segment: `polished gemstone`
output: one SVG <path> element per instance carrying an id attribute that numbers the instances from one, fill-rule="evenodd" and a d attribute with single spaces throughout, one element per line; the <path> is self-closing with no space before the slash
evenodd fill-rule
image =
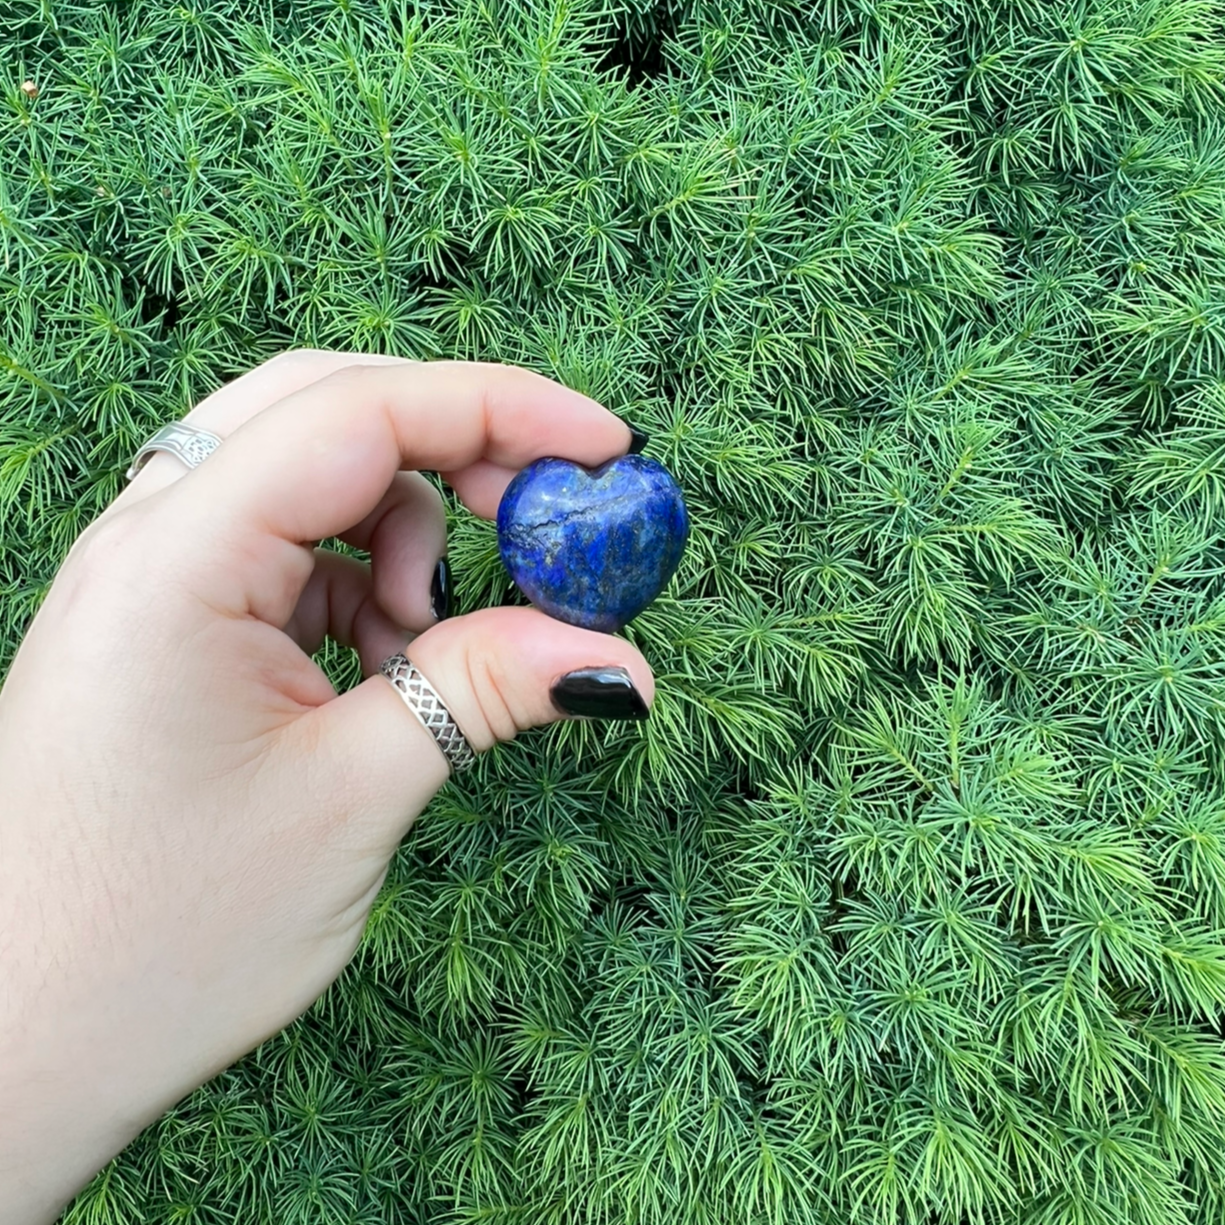
<path id="1" fill-rule="evenodd" d="M 532 604 L 559 621 L 611 633 L 633 619 L 656 597 L 676 571 L 690 528 L 681 490 L 666 469 L 656 461 L 630 453 L 592 470 L 564 459 L 542 458 L 522 469 L 509 484 L 498 509 L 497 524 L 500 553 L 510 575 Z"/>

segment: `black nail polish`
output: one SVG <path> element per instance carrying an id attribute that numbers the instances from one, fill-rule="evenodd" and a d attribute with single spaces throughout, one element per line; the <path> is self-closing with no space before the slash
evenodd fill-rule
<path id="1" fill-rule="evenodd" d="M 596 667 L 573 671 L 560 677 L 551 688 L 550 695 L 555 707 L 567 715 L 614 720 L 640 720 L 648 717 L 648 709 L 626 670 L 619 667 Z"/>
<path id="2" fill-rule="evenodd" d="M 631 426 L 631 442 L 627 454 L 640 454 L 649 441 L 650 435 Z"/>
<path id="3" fill-rule="evenodd" d="M 445 557 L 438 561 L 434 572 L 431 588 L 431 610 L 436 620 L 440 621 L 448 617 L 452 610 L 452 577 L 450 567 Z"/>

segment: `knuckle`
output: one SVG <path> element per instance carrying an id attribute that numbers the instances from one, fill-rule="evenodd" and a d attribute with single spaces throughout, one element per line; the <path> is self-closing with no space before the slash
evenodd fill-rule
<path id="1" fill-rule="evenodd" d="M 346 364 L 328 372 L 318 379 L 317 386 L 355 391 L 366 381 L 371 377 L 370 372 L 373 368 L 357 364 Z"/>
<path id="2" fill-rule="evenodd" d="M 468 654 L 468 671 L 473 694 L 484 721 L 494 739 L 502 741 L 510 740 L 527 725 L 516 712 L 513 687 L 499 654 L 474 643 Z"/>
<path id="3" fill-rule="evenodd" d="M 94 521 L 78 536 L 55 581 L 65 608 L 81 605 L 96 606 L 102 593 L 110 589 L 123 589 L 131 586 L 138 572 L 145 563 L 146 550 L 140 540 L 140 534 L 131 511 L 120 511 L 107 514 Z"/>
<path id="4" fill-rule="evenodd" d="M 305 347 L 285 350 L 274 356 L 264 363 L 265 368 L 278 370 L 285 369 L 296 369 L 300 367 L 317 365 L 320 360 L 330 357 L 335 357 L 334 353 L 320 349 Z"/>
<path id="5" fill-rule="evenodd" d="M 107 571 L 133 548 L 133 516 L 125 511 L 117 511 L 100 517 L 88 526 L 78 538 L 75 550 L 77 562 L 85 568 L 97 568 Z"/>

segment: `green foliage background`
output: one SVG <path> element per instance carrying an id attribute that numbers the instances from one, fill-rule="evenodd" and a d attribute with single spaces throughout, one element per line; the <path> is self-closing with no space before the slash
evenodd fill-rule
<path id="1" fill-rule="evenodd" d="M 812 1223 L 1187 1225 L 1225 1220 L 1225 785 L 1220 752 L 1225 724 L 1225 6 L 1217 0 L 491 0 L 0 2 L 0 665 L 9 658 L 70 540 L 115 494 L 138 441 L 220 383 L 284 347 L 304 345 L 521 362 L 589 393 L 654 436 L 648 451 L 679 474 L 696 522 L 690 551 L 670 592 L 628 629 L 658 670 L 659 702 L 645 728 L 562 726 L 499 749 L 433 804 L 399 853 L 355 963 L 306 1017 L 175 1109 L 103 1172 L 67 1211 L 67 1222 L 808 1225 Z M 511 599 L 489 524 L 452 510 L 452 548 L 463 608 Z M 332 654 L 338 683 L 354 680 L 352 660 Z"/>

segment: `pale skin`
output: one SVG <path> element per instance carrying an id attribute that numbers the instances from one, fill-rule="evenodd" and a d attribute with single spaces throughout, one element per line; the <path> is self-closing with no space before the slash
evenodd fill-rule
<path id="1" fill-rule="evenodd" d="M 350 960 L 395 848 L 450 772 L 442 753 L 377 669 L 383 658 L 403 649 L 435 686 L 476 751 L 563 716 L 549 700 L 550 685 L 571 669 L 624 667 L 648 706 L 655 690 L 646 660 L 625 640 L 564 625 L 527 608 L 496 608 L 434 622 L 429 583 L 446 541 L 442 501 L 418 470 L 438 471 L 472 512 L 490 518 L 514 471 L 545 454 L 594 465 L 626 452 L 628 426 L 594 401 L 519 368 L 466 363 L 416 363 L 372 356 L 304 351 L 285 354 L 214 392 L 185 418 L 222 436 L 224 444 L 195 470 L 158 453 L 73 546 L 19 650 L 0 697 L 0 1220 L 18 1225 L 49 1223 L 93 1174 L 172 1104 L 303 1013 Z M 310 656 L 328 635 L 359 650 L 366 680 L 340 697 Z M 372 568 L 313 545 L 334 535 L 371 552 Z"/>

